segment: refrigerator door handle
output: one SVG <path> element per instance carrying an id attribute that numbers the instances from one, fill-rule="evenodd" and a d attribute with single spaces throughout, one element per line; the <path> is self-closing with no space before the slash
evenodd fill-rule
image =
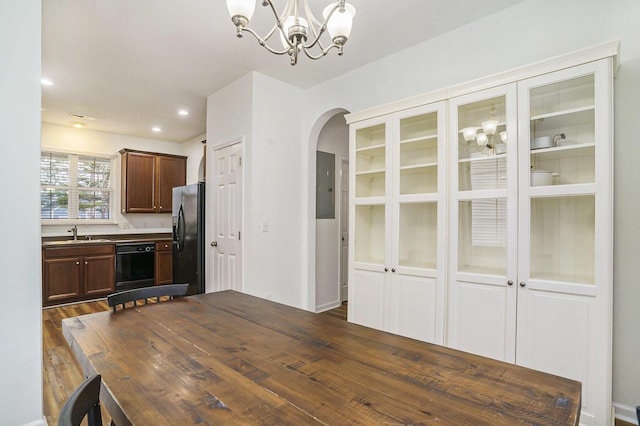
<path id="1" fill-rule="evenodd" d="M 177 250 L 180 251 L 183 247 L 185 235 L 185 222 L 183 209 L 182 204 L 179 209 L 176 230 Z"/>

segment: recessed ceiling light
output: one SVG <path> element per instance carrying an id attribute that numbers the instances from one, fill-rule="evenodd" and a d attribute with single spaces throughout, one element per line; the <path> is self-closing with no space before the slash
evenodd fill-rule
<path id="1" fill-rule="evenodd" d="M 80 128 L 84 128 L 86 125 L 86 124 L 79 122 L 72 122 L 73 127 L 80 129 Z"/>
<path id="2" fill-rule="evenodd" d="M 151 130 L 154 132 L 158 133 L 161 132 L 161 128 L 159 127 L 153 127 Z"/>
<path id="3" fill-rule="evenodd" d="M 51 80 L 46 78 L 42 78 L 41 80 L 41 84 L 44 86 L 52 86 L 54 84 Z"/>
<path id="4" fill-rule="evenodd" d="M 178 114 L 182 116 L 188 116 L 189 114 L 188 110 L 182 109 L 178 111 Z"/>

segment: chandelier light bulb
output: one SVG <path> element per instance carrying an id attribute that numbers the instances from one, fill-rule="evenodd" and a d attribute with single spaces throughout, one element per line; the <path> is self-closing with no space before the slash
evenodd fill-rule
<path id="1" fill-rule="evenodd" d="M 462 131 L 463 137 L 466 142 L 469 142 L 475 139 L 476 135 L 477 129 L 476 127 L 467 127 L 462 129 Z"/>
<path id="2" fill-rule="evenodd" d="M 488 120 L 481 123 L 483 130 L 486 135 L 493 136 L 496 132 L 498 124 L 498 120 Z"/>
<path id="3" fill-rule="evenodd" d="M 500 138 L 504 144 L 505 143 L 507 142 L 507 132 L 505 131 L 501 131 L 499 135 L 500 135 Z"/>
<path id="4" fill-rule="evenodd" d="M 323 17 L 327 22 L 327 29 L 334 43 L 342 45 L 348 40 L 351 30 L 354 16 L 356 12 L 354 7 L 349 4 L 344 4 L 344 9 L 342 12 L 339 7 L 334 12 L 329 19 L 330 12 L 335 8 L 336 4 L 331 4 L 324 9 L 323 13 Z"/>
<path id="5" fill-rule="evenodd" d="M 478 133 L 476 136 L 476 142 L 479 147 L 483 147 L 487 144 L 488 138 L 486 134 L 484 133 Z"/>
<path id="6" fill-rule="evenodd" d="M 255 10 L 256 0 L 226 0 L 228 11 L 231 16 L 241 16 L 245 18 L 249 21 L 252 17 Z"/>
<path id="7" fill-rule="evenodd" d="M 241 38 L 241 34 L 240 32 L 242 27 L 246 26 L 251 19 L 255 10 L 256 0 L 226 0 L 228 11 L 231 17 L 233 22 L 239 30 L 238 35 Z"/>

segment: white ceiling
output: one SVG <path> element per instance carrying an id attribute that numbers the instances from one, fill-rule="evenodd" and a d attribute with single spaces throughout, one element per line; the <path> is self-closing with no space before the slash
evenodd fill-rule
<path id="1" fill-rule="evenodd" d="M 252 70 L 303 88 L 309 87 L 513 5 L 523 0 L 350 0 L 357 11 L 350 40 L 345 46 L 345 54 L 340 58 L 333 52 L 316 62 L 302 56 L 295 67 L 290 66 L 288 57 L 269 54 L 250 34 L 238 40 L 223 0 L 47 0 L 42 2 L 42 74 L 54 82 L 54 86 L 42 86 L 42 121 L 69 126 L 72 121 L 69 112 L 95 117 L 93 121 L 85 121 L 89 129 L 154 139 L 181 142 L 206 133 L 206 97 Z M 257 0 L 256 12 L 250 25 L 264 32 L 272 23 L 270 12 Z M 310 0 L 311 7 L 317 15 L 330 1 Z M 190 112 L 188 117 L 177 116 L 182 107 Z M 162 132 L 158 134 L 151 131 L 152 126 L 161 126 Z M 275 0 L 276 7 L 282 7 L 284 0 Z M 229 102 L 242 102 L 231 98 Z"/>

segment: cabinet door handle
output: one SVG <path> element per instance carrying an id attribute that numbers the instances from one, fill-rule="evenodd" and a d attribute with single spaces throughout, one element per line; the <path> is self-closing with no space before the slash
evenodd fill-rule
<path id="1" fill-rule="evenodd" d="M 81 263 L 78 261 L 77 260 L 76 265 L 79 265 Z"/>
<path id="2" fill-rule="evenodd" d="M 513 281 L 511 280 L 510 280 L 506 283 L 510 286 L 514 285 L 513 284 Z"/>
<path id="3" fill-rule="evenodd" d="M 386 267 L 384 269 L 385 272 L 388 272 L 389 269 Z"/>
<path id="4" fill-rule="evenodd" d="M 88 261 L 85 261 L 84 264 L 87 265 L 88 265 Z"/>
<path id="5" fill-rule="evenodd" d="M 525 287 L 526 286 L 526 282 L 523 281 L 518 284 L 522 287 Z"/>
<path id="6" fill-rule="evenodd" d="M 395 268 L 394 268 L 392 268 L 392 272 L 394 272 L 395 274 L 396 270 Z"/>

